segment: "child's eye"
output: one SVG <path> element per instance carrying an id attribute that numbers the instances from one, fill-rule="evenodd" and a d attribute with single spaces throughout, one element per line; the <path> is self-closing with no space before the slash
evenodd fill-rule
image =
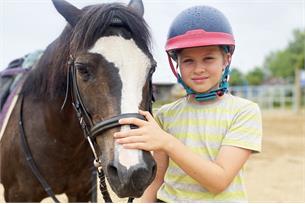
<path id="1" fill-rule="evenodd" d="M 206 57 L 205 56 L 204 61 L 211 61 L 215 59 L 216 58 L 209 56 L 211 57 Z"/>
<path id="2" fill-rule="evenodd" d="M 191 59 L 184 59 L 182 62 L 182 63 L 189 64 L 193 62 L 193 60 Z"/>

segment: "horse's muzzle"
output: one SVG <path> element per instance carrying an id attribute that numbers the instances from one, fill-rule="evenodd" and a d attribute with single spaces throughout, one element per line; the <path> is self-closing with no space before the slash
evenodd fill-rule
<path id="1" fill-rule="evenodd" d="M 155 177 L 156 173 L 156 163 L 149 151 L 125 149 L 121 144 L 114 143 L 113 160 L 108 163 L 106 167 L 106 176 L 109 183 L 113 191 L 120 197 L 140 197 Z M 106 131 L 112 128 L 119 127 L 121 128 L 121 131 L 133 129 L 138 127 L 131 125 L 121 125 L 118 121 L 123 118 L 129 118 L 131 117 L 140 119 L 145 120 L 144 116 L 137 113 L 125 113 L 100 122 L 95 125 L 91 130 L 91 139 L 96 139 Z"/>
<path id="2" fill-rule="evenodd" d="M 133 166 L 127 167 L 121 164 L 118 160 L 114 160 L 114 161 L 108 164 L 107 169 L 108 180 L 114 192 L 120 197 L 140 197 L 144 192 L 147 187 L 148 187 L 155 177 L 156 173 L 156 163 L 149 152 L 145 151 L 137 150 L 132 151 L 139 151 L 142 156 L 139 162 Z"/>

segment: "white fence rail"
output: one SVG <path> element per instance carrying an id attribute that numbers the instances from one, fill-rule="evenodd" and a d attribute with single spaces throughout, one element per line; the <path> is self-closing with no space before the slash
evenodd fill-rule
<path id="1" fill-rule="evenodd" d="M 293 85 L 262 85 L 260 86 L 234 86 L 229 89 L 232 94 L 238 96 L 251 100 L 259 104 L 259 106 L 263 109 L 273 109 L 277 108 L 284 109 L 289 109 L 296 110 L 297 106 L 296 99 L 296 95 L 295 86 Z M 303 88 L 301 96 L 302 96 L 302 100 L 304 101 L 304 88 Z"/>

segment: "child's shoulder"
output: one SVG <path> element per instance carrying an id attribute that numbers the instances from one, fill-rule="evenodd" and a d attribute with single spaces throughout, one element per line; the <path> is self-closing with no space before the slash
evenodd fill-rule
<path id="1" fill-rule="evenodd" d="M 250 100 L 229 94 L 227 94 L 226 97 L 227 102 L 226 104 L 231 107 L 229 108 L 240 109 L 244 109 L 253 108 L 258 109 L 258 104 Z"/>
<path id="2" fill-rule="evenodd" d="M 229 94 L 226 94 L 227 98 L 232 101 L 235 102 L 242 104 L 254 104 L 254 102 L 250 100 L 243 98 L 241 98 L 241 97 Z"/>
<path id="3" fill-rule="evenodd" d="M 183 97 L 179 99 L 170 103 L 164 105 L 159 108 L 158 108 L 157 112 L 158 114 L 163 113 L 165 113 L 171 111 L 179 110 L 185 106 L 185 97 Z"/>

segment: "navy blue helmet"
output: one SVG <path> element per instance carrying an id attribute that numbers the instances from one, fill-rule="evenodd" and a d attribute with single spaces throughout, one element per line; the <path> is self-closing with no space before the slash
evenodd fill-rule
<path id="1" fill-rule="evenodd" d="M 197 101 L 211 100 L 226 93 L 228 88 L 229 64 L 224 71 L 218 88 L 207 93 L 197 93 L 185 84 L 177 71 L 178 63 L 175 69 L 172 59 L 177 60 L 176 51 L 186 48 L 217 45 L 223 47 L 224 51 L 233 54 L 235 46 L 235 42 L 231 27 L 229 22 L 222 12 L 212 7 L 206 6 L 194 6 L 183 11 L 175 18 L 170 27 L 165 48 L 168 55 L 170 66 L 179 83 L 181 83 L 186 90 L 187 94 L 195 95 Z"/>
<path id="2" fill-rule="evenodd" d="M 174 20 L 171 25 L 169 30 L 168 35 L 166 46 L 166 51 L 170 51 L 178 49 L 193 47 L 205 46 L 214 45 L 222 45 L 229 46 L 230 53 L 233 53 L 235 45 L 235 42 L 231 27 L 227 19 L 222 12 L 212 7 L 206 6 L 196 6 L 187 9 L 181 12 Z"/>

